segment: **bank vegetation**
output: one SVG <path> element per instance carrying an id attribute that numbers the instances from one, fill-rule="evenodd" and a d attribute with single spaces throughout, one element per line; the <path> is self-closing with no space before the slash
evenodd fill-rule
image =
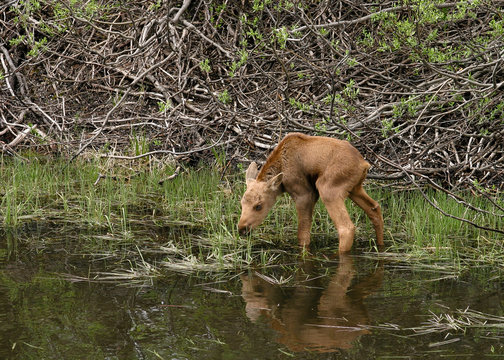
<path id="1" fill-rule="evenodd" d="M 460 195 L 460 190 L 486 200 L 496 209 L 492 216 L 503 218 L 502 188 L 504 183 L 504 0 L 414 0 L 367 2 L 340 0 L 317 1 L 225 0 L 123 0 L 6 0 L 0 6 L 0 146 L 3 154 L 23 158 L 26 152 L 63 155 L 70 161 L 85 154 L 133 160 L 168 158 L 183 166 L 216 159 L 230 165 L 263 158 L 286 133 L 295 131 L 349 139 L 373 165 L 370 177 L 405 187 L 419 189 L 434 208 L 452 217 L 426 194 L 426 186 L 442 191 L 474 213 L 482 210 Z M 487 224 L 476 223 L 468 216 L 459 219 L 487 229 Z"/>

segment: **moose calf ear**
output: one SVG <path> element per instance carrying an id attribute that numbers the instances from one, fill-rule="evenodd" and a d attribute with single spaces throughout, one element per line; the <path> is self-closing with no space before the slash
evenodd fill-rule
<path id="1" fill-rule="evenodd" d="M 268 180 L 267 184 L 269 188 L 273 190 L 277 190 L 280 186 L 282 182 L 283 178 L 283 173 L 280 173 Z"/>
<path id="2" fill-rule="evenodd" d="M 249 180 L 255 180 L 257 176 L 258 172 L 257 164 L 254 162 L 252 162 L 246 171 L 246 179 L 247 183 Z"/>

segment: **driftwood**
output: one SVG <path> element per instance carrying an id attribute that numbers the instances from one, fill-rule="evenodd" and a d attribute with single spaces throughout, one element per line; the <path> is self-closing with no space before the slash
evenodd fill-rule
<path id="1" fill-rule="evenodd" d="M 195 162 L 221 153 L 238 161 L 263 158 L 286 133 L 294 131 L 349 139 L 373 165 L 370 178 L 401 181 L 414 186 L 432 186 L 455 197 L 455 190 L 463 188 L 493 200 L 493 193 L 504 188 L 504 34 L 502 22 L 504 1 L 446 2 L 416 0 L 411 2 L 297 1 L 290 2 L 186 0 L 182 1 L 113 1 L 78 2 L 39 0 L 40 7 L 27 7 L 28 2 L 10 1 L 0 7 L 0 150 L 14 157 L 28 147 L 47 152 L 59 152 L 74 157 L 89 149 L 110 150 L 111 157 L 135 159 L 144 156 L 170 156 L 181 162 Z M 149 151 L 139 155 L 132 152 L 131 140 L 140 139 L 149 144 Z"/>

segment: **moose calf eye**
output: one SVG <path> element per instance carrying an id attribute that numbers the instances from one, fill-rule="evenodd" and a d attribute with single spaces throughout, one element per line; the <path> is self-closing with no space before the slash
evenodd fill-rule
<path id="1" fill-rule="evenodd" d="M 260 204 L 256 205 L 254 207 L 255 212 L 256 211 L 260 211 L 262 209 L 262 205 Z"/>

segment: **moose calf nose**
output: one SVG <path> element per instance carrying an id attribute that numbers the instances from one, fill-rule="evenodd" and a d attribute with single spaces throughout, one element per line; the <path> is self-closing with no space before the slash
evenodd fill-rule
<path id="1" fill-rule="evenodd" d="M 249 233 L 249 228 L 246 226 L 239 226 L 238 229 L 240 235 L 245 235 Z"/>

